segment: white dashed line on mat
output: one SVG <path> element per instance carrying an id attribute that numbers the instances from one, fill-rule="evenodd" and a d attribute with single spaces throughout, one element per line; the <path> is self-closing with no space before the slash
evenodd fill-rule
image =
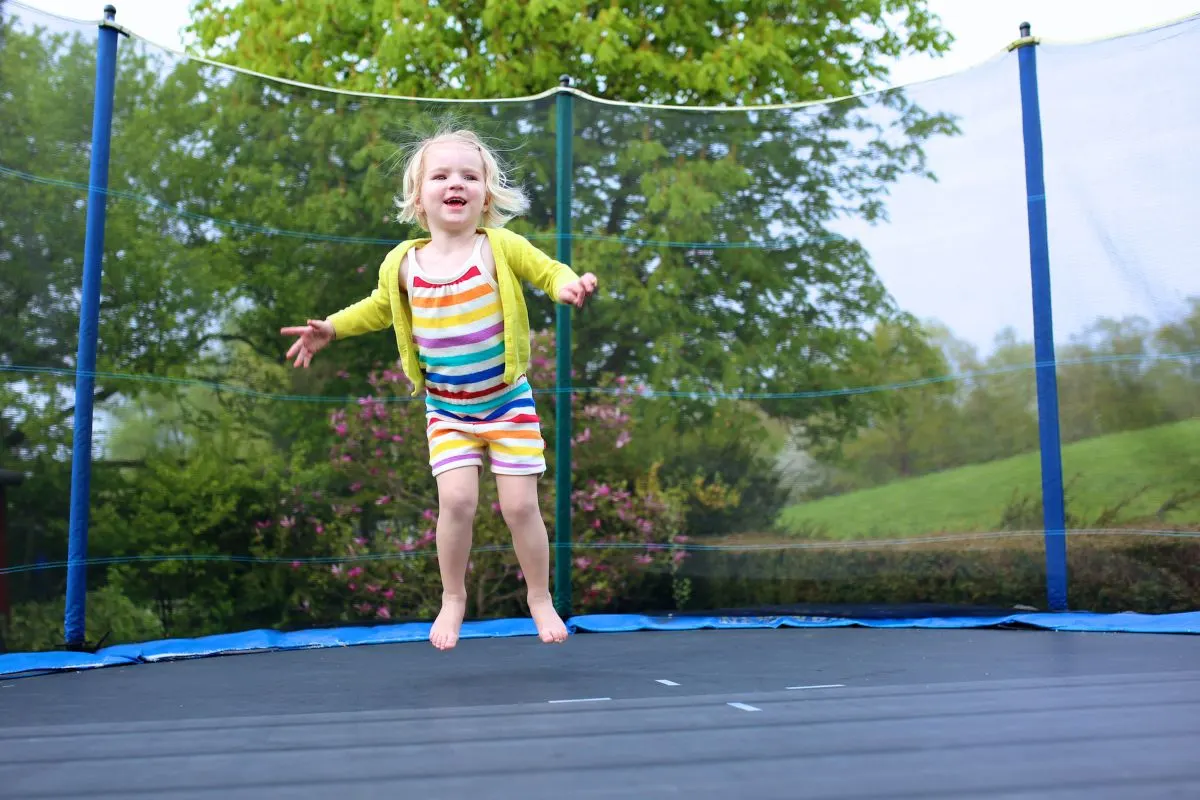
<path id="1" fill-rule="evenodd" d="M 552 704 L 581 703 L 611 701 L 612 697 L 595 697 L 593 698 L 584 698 L 568 699 L 552 700 L 546 701 Z"/>
<path id="2" fill-rule="evenodd" d="M 844 688 L 845 684 L 827 684 L 823 685 L 815 685 L 793 686 L 785 687 L 789 690 L 810 690 L 821 689 L 840 688 Z"/>
<path id="3" fill-rule="evenodd" d="M 730 702 L 726 704 L 743 711 L 754 712 L 761 711 L 761 709 L 750 705 L 738 702 Z"/>
<path id="4" fill-rule="evenodd" d="M 670 680 L 664 679 L 657 679 L 656 682 L 666 686 L 670 686 L 672 687 L 681 685 L 680 684 Z"/>

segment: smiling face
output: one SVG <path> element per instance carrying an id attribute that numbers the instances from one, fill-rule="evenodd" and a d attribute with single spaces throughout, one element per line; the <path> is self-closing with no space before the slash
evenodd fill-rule
<path id="1" fill-rule="evenodd" d="M 480 224 L 487 201 L 485 164 L 478 148 L 467 143 L 456 141 L 441 141 L 432 144 L 425 150 L 419 198 L 419 210 L 426 216 L 426 227 L 432 232 L 436 230 L 449 233 L 475 229 Z"/>

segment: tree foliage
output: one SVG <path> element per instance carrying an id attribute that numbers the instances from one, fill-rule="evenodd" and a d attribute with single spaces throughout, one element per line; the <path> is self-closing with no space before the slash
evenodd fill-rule
<path id="1" fill-rule="evenodd" d="M 604 276 L 605 300 L 577 322 L 577 366 L 585 382 L 604 372 L 628 373 L 662 387 L 784 389 L 836 384 L 876 319 L 897 316 L 859 246 L 830 235 L 828 224 L 842 214 L 880 215 L 884 187 L 905 171 L 923 171 L 920 143 L 952 129 L 947 120 L 914 107 L 898 92 L 801 111 L 701 113 L 578 104 L 575 228 L 598 242 L 578 244 L 577 264 Z M 388 244 L 417 232 L 392 223 L 395 137 L 442 115 L 444 105 L 325 93 L 264 80 L 123 43 L 117 90 L 99 366 L 101 372 L 230 380 L 227 343 L 240 340 L 268 358 L 279 353 L 279 325 L 338 307 L 366 293 Z M 947 39 L 919 1 L 904 2 L 715 4 L 690 22 L 641 5 L 349 3 L 337 6 L 196 2 L 194 28 L 203 49 L 233 64 L 321 85 L 432 97 L 481 96 L 494 80 L 526 94 L 547 84 L 528 64 L 557 73 L 569 63 L 582 87 L 625 99 L 739 104 L 820 99 L 851 92 L 882 76 L 884 59 L 905 52 L 939 52 Z M 5 73 L 28 74 L 20 94 L 6 100 L 6 119 L 25 127 L 5 139 L 24 151 L 5 152 L 5 162 L 26 164 L 33 175 L 85 180 L 88 117 L 70 97 L 88 92 L 88 44 L 8 32 Z M 22 316 L 23 329 L 43 332 L 3 348 L 17 364 L 70 369 L 75 332 L 83 208 L 55 185 L 29 209 L 57 208 L 71 217 L 57 224 L 12 220 L 7 227 L 39 226 L 16 243 L 14 285 L 0 294 Z M 500 142 L 536 203 L 522 230 L 535 238 L 553 231 L 553 112 L 547 101 L 463 106 L 463 116 Z M 357 377 L 393 354 L 385 336 L 341 347 L 338 366 Z M 305 395 L 341 389 L 329 360 L 288 387 Z M 688 248 L 639 246 L 642 240 L 738 244 L 714 257 Z M 549 303 L 535 304 L 536 325 L 551 324 Z M 122 388 L 102 378 L 97 399 L 113 397 Z M 13 429 L 6 437 L 10 447 L 26 434 Z M 9 179 L 5 189 L 24 191 L 23 181 Z M 525 42 L 521 30 L 545 33 Z"/>
<path id="2" fill-rule="evenodd" d="M 194 0 L 192 29 L 204 54 L 217 59 L 289 79 L 355 91 L 446 98 L 514 97 L 542 92 L 568 73 L 583 90 L 617 100 L 651 103 L 756 105 L 825 99 L 851 93 L 887 78 L 887 61 L 909 53 L 942 53 L 951 41 L 923 0 L 738 0 L 690 0 L 684 9 L 667 4 L 622 1 L 601 3 L 572 0 L 459 0 L 431 3 L 420 0 L 359 0 L 332 5 L 302 2 L 288 7 L 267 0 Z"/>
<path id="3" fill-rule="evenodd" d="M 850 491 L 911 477 L 1036 451 L 1039 443 L 1034 347 L 1010 330 L 1000 331 L 986 356 L 939 325 L 929 323 L 923 337 L 937 346 L 918 357 L 879 360 L 869 385 L 884 387 L 886 400 L 844 444 L 816 449 L 827 478 L 810 491 L 811 496 Z M 1060 435 L 1063 445 L 1099 436 L 1167 424 L 1200 417 L 1200 371 L 1200 298 L 1191 298 L 1186 315 L 1156 327 L 1143 318 L 1100 319 L 1057 349 Z M 878 352 L 894 353 L 891 330 L 880 328 L 876 335 Z"/>
<path id="4" fill-rule="evenodd" d="M 869 326 L 882 319 L 905 325 L 857 243 L 834 235 L 830 226 L 844 214 L 881 219 L 886 187 L 907 172 L 926 173 L 921 146 L 932 137 L 954 133 L 952 119 L 916 106 L 898 91 L 805 108 L 747 111 L 744 106 L 828 100 L 861 91 L 886 74 L 886 60 L 904 53 L 940 53 L 949 40 L 922 2 L 699 3 L 685 15 L 647 4 L 361 2 L 288 8 L 256 0 L 227 4 L 201 0 L 194 7 L 198 48 L 227 64 L 340 90 L 450 99 L 511 98 L 544 92 L 565 72 L 583 90 L 626 102 L 740 105 L 738 110 L 696 112 L 575 100 L 573 218 L 575 265 L 602 276 L 602 300 L 576 321 L 576 369 L 583 384 L 604 373 L 630 374 L 666 390 L 791 391 L 845 385 L 851 362 L 869 346 Z M 272 193 L 254 192 L 262 223 L 319 231 L 321 236 L 400 238 L 417 233 L 386 222 L 396 179 L 381 168 L 396 140 L 408 141 L 447 108 L 435 103 L 337 95 L 234 78 L 234 108 L 260 144 L 274 148 L 289 171 Z M 368 291 L 381 251 L 272 240 L 234 234 L 231 246 L 259 252 L 255 285 L 273 287 L 270 298 L 256 298 L 264 332 L 280 319 L 325 313 L 347 299 L 350 287 Z M 453 105 L 455 114 L 496 142 L 533 200 L 532 211 L 513 227 L 544 242 L 555 232 L 554 109 L 548 100 Z M 838 435 L 856 422 L 864 405 L 830 401 L 791 409 L 808 421 L 811 435 Z M 261 186 L 262 156 L 238 150 L 227 168 L 231 186 Z M 361 374 L 391 343 L 344 347 L 345 368 Z M 535 326 L 554 324 L 550 305 L 534 304 Z M 350 264 L 368 269 L 355 284 L 344 279 Z M 306 275 L 303 283 L 277 279 L 279 272 Z"/>

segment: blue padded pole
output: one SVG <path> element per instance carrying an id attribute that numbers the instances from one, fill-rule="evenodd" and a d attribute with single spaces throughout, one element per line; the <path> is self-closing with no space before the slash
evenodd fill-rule
<path id="1" fill-rule="evenodd" d="M 572 564 L 571 553 L 571 497 L 572 477 L 571 448 L 572 430 L 571 409 L 572 319 L 570 306 L 559 304 L 556 308 L 556 373 L 556 490 L 554 603 L 559 614 L 565 617 L 571 613 Z M 571 265 L 571 215 L 573 164 L 572 142 L 573 134 L 573 94 L 562 90 L 557 97 L 556 176 L 557 194 L 556 199 L 557 259 L 566 265 Z M 559 81 L 564 88 L 570 86 L 570 77 L 564 74 Z"/>
<path id="2" fill-rule="evenodd" d="M 1029 22 L 1020 26 L 1021 38 L 1013 46 L 1018 52 L 1025 158 L 1036 372 L 1044 526 L 1047 602 L 1051 610 L 1062 611 L 1067 609 L 1067 570 L 1064 496 L 1059 419 L 1059 408 L 1053 328 L 1052 302 L 1042 138 L 1036 66 L 1036 41 L 1031 35 Z"/>
<path id="3" fill-rule="evenodd" d="M 102 261 L 103 257 L 117 50 L 119 30 L 115 24 L 115 7 L 107 5 L 99 29 L 90 168 L 76 375 L 66 601 L 65 606 L 65 643 L 67 648 L 77 650 L 85 647 L 88 531 L 89 522 L 94 376 L 96 361 Z"/>

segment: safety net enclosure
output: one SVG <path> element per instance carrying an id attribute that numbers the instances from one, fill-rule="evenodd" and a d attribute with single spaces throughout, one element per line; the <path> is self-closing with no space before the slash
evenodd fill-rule
<path id="1" fill-rule="evenodd" d="M 549 254 L 599 276 L 600 292 L 584 310 L 567 314 L 530 288 L 531 372 L 550 470 L 540 485 L 560 611 L 575 617 L 781 611 L 825 617 L 1008 614 L 1031 610 L 1170 614 L 1200 607 L 1200 231 L 1190 219 L 1200 200 L 1200 106 L 1194 80 L 1200 19 L 1088 45 L 1027 42 L 964 74 L 820 104 L 751 108 L 692 108 L 617 103 L 557 85 L 532 98 L 440 101 L 345 93 L 290 83 L 169 52 L 133 35 L 116 41 L 106 191 L 92 181 L 98 28 L 6 2 L 0 13 L 0 468 L 20 474 L 0 537 L 6 648 L 29 653 L 72 646 L 178 639 L 251 630 L 299 631 L 431 620 L 441 599 L 434 530 L 438 501 L 429 473 L 423 402 L 400 372 L 390 331 L 337 342 L 304 371 L 291 368 L 280 328 L 328 315 L 373 291 L 386 252 L 422 231 L 395 221 L 403 149 L 448 120 L 480 132 L 533 201 L 528 215 L 507 225 Z M 468 580 L 470 619 L 501 622 L 526 616 L 524 583 L 488 472 L 484 472 Z M 76 429 L 89 196 L 106 207 L 90 387 L 93 418 L 86 486 L 80 484 Z"/>

